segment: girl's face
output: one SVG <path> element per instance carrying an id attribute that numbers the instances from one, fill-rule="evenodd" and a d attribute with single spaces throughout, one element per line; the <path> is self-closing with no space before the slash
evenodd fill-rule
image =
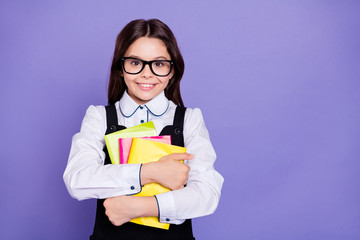
<path id="1" fill-rule="evenodd" d="M 144 69 L 140 73 L 136 74 L 129 74 L 123 71 L 122 76 L 124 77 L 125 83 L 127 86 L 127 91 L 129 95 L 134 101 L 140 105 L 142 105 L 146 103 L 155 97 L 165 89 L 174 73 L 173 68 L 169 75 L 164 77 L 157 76 L 154 74 L 152 72 L 149 65 L 145 65 Z M 156 38 L 142 37 L 133 42 L 125 53 L 124 57 L 129 57 L 147 61 L 158 60 L 171 60 L 170 54 L 168 52 L 165 43 L 161 40 Z"/>

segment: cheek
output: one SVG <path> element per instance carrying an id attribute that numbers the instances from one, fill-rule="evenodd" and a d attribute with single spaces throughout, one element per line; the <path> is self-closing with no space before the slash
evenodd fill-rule
<path id="1" fill-rule="evenodd" d="M 167 77 L 165 78 L 159 78 L 159 80 L 162 84 L 167 85 L 168 85 L 169 81 L 169 78 Z"/>
<path id="2" fill-rule="evenodd" d="M 136 78 L 134 75 L 132 75 L 124 74 L 123 79 L 124 77 L 125 84 L 127 85 L 134 82 Z"/>

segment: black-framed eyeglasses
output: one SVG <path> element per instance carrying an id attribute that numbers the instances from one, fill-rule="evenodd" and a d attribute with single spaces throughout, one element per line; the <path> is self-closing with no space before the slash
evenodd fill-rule
<path id="1" fill-rule="evenodd" d="M 145 61 L 140 59 L 129 57 L 122 57 L 121 60 L 123 69 L 126 73 L 131 74 L 138 74 L 144 69 L 145 65 L 149 65 L 150 69 L 154 75 L 162 77 L 167 76 L 170 74 L 174 64 L 174 62 L 169 60 L 165 60 L 159 59 L 161 60 Z"/>

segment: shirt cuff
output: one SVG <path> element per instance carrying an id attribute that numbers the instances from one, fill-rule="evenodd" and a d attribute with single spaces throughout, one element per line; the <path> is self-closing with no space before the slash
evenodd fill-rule
<path id="1" fill-rule="evenodd" d="M 133 195 L 138 193 L 141 192 L 142 189 L 141 184 L 141 179 L 140 175 L 141 173 L 141 169 L 142 165 L 140 164 L 127 164 L 126 167 L 126 171 L 123 172 L 124 176 L 120 179 L 123 181 L 125 180 L 125 188 L 129 189 L 128 190 L 128 194 L 126 195 Z"/>
<path id="2" fill-rule="evenodd" d="M 157 201 L 159 214 L 159 221 L 162 223 L 178 224 L 182 224 L 185 220 L 186 219 L 176 219 L 176 207 L 174 198 L 172 192 L 167 192 L 165 193 L 159 194 L 155 196 Z"/>

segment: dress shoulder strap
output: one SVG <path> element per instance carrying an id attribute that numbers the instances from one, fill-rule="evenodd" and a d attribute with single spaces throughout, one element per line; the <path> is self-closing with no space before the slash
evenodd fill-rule
<path id="1" fill-rule="evenodd" d="M 173 124 L 174 125 L 169 125 L 164 127 L 161 132 L 160 135 L 171 135 L 171 140 L 173 145 L 182 146 L 184 146 L 184 139 L 183 134 L 184 120 L 186 108 L 184 107 L 177 106 L 174 117 Z"/>
<path id="2" fill-rule="evenodd" d="M 124 128 L 123 126 L 119 126 L 118 124 L 118 120 L 117 115 L 116 108 L 114 104 L 106 106 L 105 105 L 106 113 L 107 129 L 106 134 L 112 133 L 113 132 L 118 131 Z"/>
<path id="3" fill-rule="evenodd" d="M 107 129 L 105 135 L 108 134 L 121 130 L 127 128 L 123 126 L 119 126 L 118 123 L 117 113 L 115 105 L 112 104 L 112 105 L 105 106 L 106 112 Z M 104 146 L 103 150 L 105 153 L 105 159 L 104 164 L 109 164 L 111 163 L 106 146 Z"/>
<path id="4" fill-rule="evenodd" d="M 175 113 L 173 124 L 174 126 L 178 128 L 183 129 L 184 124 L 184 120 L 186 108 L 185 107 L 177 106 Z"/>

